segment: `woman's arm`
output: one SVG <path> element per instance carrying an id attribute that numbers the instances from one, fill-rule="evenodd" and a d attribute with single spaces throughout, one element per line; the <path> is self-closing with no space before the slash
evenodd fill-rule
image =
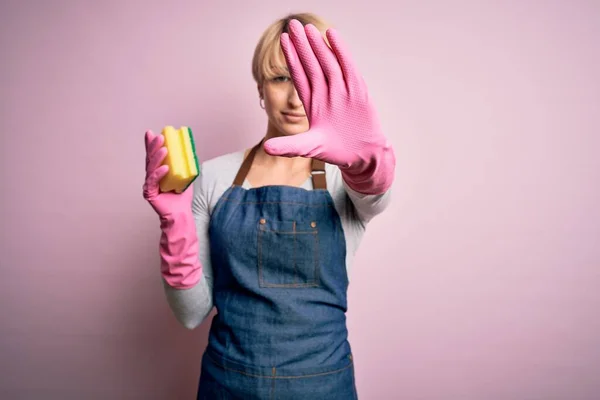
<path id="1" fill-rule="evenodd" d="M 184 289 L 175 288 L 163 280 L 164 290 L 167 301 L 177 320 L 188 329 L 193 329 L 197 327 L 204 321 L 211 311 L 213 307 L 212 294 L 212 268 L 210 260 L 210 249 L 208 231 L 210 218 L 205 181 L 203 179 L 201 171 L 194 184 L 194 194 L 192 204 L 192 208 L 199 245 L 199 260 L 202 267 L 202 277 L 193 287 Z"/>
<path id="2" fill-rule="evenodd" d="M 353 205 L 357 214 L 361 220 L 365 224 L 384 211 L 389 205 L 391 201 L 392 189 L 388 188 L 383 194 L 364 194 L 353 190 L 342 178 L 345 190 Z"/>
<path id="3" fill-rule="evenodd" d="M 361 225 L 363 230 L 369 221 L 386 210 L 391 203 L 393 186 L 389 188 L 380 194 L 367 194 L 356 191 L 347 183 L 339 167 L 330 164 L 326 164 L 328 188 L 334 198 L 339 209 L 338 212 L 346 213 L 345 218 L 352 220 Z M 344 198 L 343 203 L 340 203 L 341 199 L 340 195 Z"/>

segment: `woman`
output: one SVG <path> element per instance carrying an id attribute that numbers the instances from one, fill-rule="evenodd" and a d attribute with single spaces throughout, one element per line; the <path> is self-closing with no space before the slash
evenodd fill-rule
<path id="1" fill-rule="evenodd" d="M 159 192 L 158 183 L 168 170 L 161 163 L 166 154 L 161 136 L 146 132 L 147 167 L 144 196 L 160 216 L 162 234 L 160 242 L 161 268 L 167 300 L 178 320 L 190 330 L 198 326 L 215 306 L 217 313 L 212 321 L 208 345 L 203 358 L 197 399 L 357 399 L 351 349 L 347 339 L 346 323 L 348 271 L 368 222 L 386 208 L 390 201 L 390 189 L 394 176 L 395 158 L 393 150 L 383 135 L 365 86 L 338 34 L 314 14 L 295 14 L 275 22 L 262 35 L 253 58 L 253 76 L 256 82 L 261 105 L 268 117 L 267 133 L 253 149 L 227 154 L 204 162 L 193 188 L 181 194 Z"/>

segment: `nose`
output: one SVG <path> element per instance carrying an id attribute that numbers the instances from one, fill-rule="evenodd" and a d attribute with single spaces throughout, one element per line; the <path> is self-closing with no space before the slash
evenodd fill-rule
<path id="1" fill-rule="evenodd" d="M 300 99 L 296 89 L 294 85 L 292 84 L 291 83 L 288 98 L 289 105 L 294 108 L 299 108 L 303 105 Z"/>

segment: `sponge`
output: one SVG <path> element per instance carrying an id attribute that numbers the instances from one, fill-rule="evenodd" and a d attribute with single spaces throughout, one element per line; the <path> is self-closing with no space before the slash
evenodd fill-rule
<path id="1" fill-rule="evenodd" d="M 169 169 L 167 175 L 162 178 L 159 184 L 161 192 L 168 192 L 173 191 L 177 193 L 181 193 L 189 187 L 199 174 L 199 165 L 195 149 L 195 145 L 191 129 L 185 126 L 176 129 L 172 126 L 166 126 L 162 132 L 164 139 L 164 144 L 167 149 L 167 154 L 162 165 L 168 165 Z"/>

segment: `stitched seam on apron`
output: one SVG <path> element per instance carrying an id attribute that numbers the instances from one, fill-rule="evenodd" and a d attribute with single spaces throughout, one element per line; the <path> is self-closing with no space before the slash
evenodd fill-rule
<path id="1" fill-rule="evenodd" d="M 292 284 L 294 285 L 298 284 L 295 280 L 299 278 L 298 270 L 297 270 L 296 249 L 297 245 L 296 232 L 296 221 L 293 221 L 293 234 L 294 232 L 293 239 L 293 254 L 292 254 L 294 273 L 294 280 Z"/>
<path id="2" fill-rule="evenodd" d="M 292 202 L 270 201 L 272 202 L 266 201 L 259 201 L 255 202 L 247 201 L 239 201 L 236 199 L 224 197 L 220 200 L 227 201 L 237 202 L 239 204 L 289 204 L 302 205 L 310 207 L 332 207 L 332 205 L 330 204 L 313 204 L 302 202 Z"/>
<path id="3" fill-rule="evenodd" d="M 252 377 L 272 379 L 297 379 L 308 378 L 327 375 L 340 372 L 352 367 L 353 361 L 350 362 L 347 366 L 331 371 L 319 373 L 303 375 L 293 376 L 289 376 L 281 375 L 275 376 L 274 373 L 270 375 L 261 375 L 257 374 L 249 373 L 225 366 L 220 363 L 212 358 L 208 353 L 207 356 L 214 363 L 225 370 L 238 373 L 247 376 Z M 275 367 L 272 368 L 275 369 Z"/>
<path id="4" fill-rule="evenodd" d="M 271 399 L 274 399 L 275 397 L 275 392 L 276 380 L 274 379 L 272 379 L 271 390 Z M 275 377 L 276 373 L 276 369 L 274 366 L 272 369 L 272 376 Z"/>

